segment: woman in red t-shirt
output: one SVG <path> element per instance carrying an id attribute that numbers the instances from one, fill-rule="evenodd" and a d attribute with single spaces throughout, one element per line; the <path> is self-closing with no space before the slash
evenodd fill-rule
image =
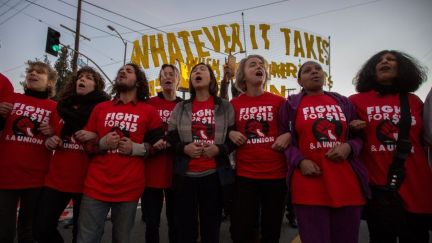
<path id="1" fill-rule="evenodd" d="M 98 103 L 109 100 L 109 95 L 104 92 L 105 84 L 103 79 L 100 74 L 90 67 L 85 67 L 80 69 L 77 73 L 63 88 L 59 95 L 59 100 L 52 124 L 56 134 L 48 138 L 45 142 L 46 149 L 54 150 L 54 154 L 50 162 L 50 167 L 47 175 L 45 178 L 45 188 L 43 189 L 36 215 L 36 222 L 34 232 L 36 240 L 41 243 L 50 242 L 63 242 L 63 238 L 57 230 L 57 226 L 59 218 L 71 199 L 73 203 L 73 242 L 76 242 L 77 230 L 77 223 L 84 182 L 87 172 L 88 163 L 89 159 L 83 148 L 82 143 L 86 142 L 90 138 L 82 131 L 93 109 Z"/>
<path id="2" fill-rule="evenodd" d="M 347 98 L 334 92 L 325 92 L 323 89 L 325 74 L 320 64 L 309 60 L 300 67 L 297 78 L 302 89 L 300 93 L 290 96 L 281 110 L 280 117 L 281 128 L 292 133 L 292 143 L 286 151 L 288 166 L 288 181 L 290 188 L 291 198 L 298 221 L 301 240 L 305 243 L 313 243 L 317 242 L 332 243 L 358 242 L 361 209 L 365 202 L 363 191 L 367 192 L 367 180 L 364 166 L 358 159 L 361 148 L 361 139 L 348 132 L 349 122 L 355 118 L 354 108 Z"/>
<path id="3" fill-rule="evenodd" d="M 232 217 L 232 237 L 234 242 L 252 242 L 258 235 L 257 229 L 261 228 L 262 242 L 279 242 L 280 232 L 287 190 L 285 181 L 287 169 L 284 155 L 282 151 L 288 146 L 289 134 L 280 135 L 278 124 L 278 118 L 279 108 L 286 99 L 263 90 L 268 76 L 266 60 L 260 55 L 251 55 L 240 62 L 236 75 L 236 86 L 245 93 L 231 100 L 235 112 L 236 130 L 229 133 L 231 141 L 237 145 L 235 158 L 236 166 L 236 181 Z"/>
<path id="4" fill-rule="evenodd" d="M 362 156 L 369 174 L 372 193 L 372 198 L 367 204 L 366 213 L 371 243 L 380 242 L 396 242 L 398 237 L 400 242 L 429 242 L 428 224 L 432 225 L 432 172 L 428 164 L 422 141 L 423 122 L 422 117 L 423 103 L 417 96 L 413 94 L 426 79 L 426 75 L 421 66 L 411 57 L 398 51 L 390 51 L 384 50 L 371 57 L 360 70 L 355 79 L 357 93 L 349 98 L 356 107 L 359 120 L 352 124 L 352 128 L 361 129 L 365 144 Z M 399 122 L 401 115 L 400 94 L 406 94 L 411 115 L 411 126 L 409 130 L 408 139 L 412 146 L 411 152 L 403 162 L 404 177 L 399 187 L 394 190 L 388 180 L 389 169 L 392 164 L 399 133 Z M 389 203 L 390 199 L 397 203 Z M 385 199 L 383 205 L 381 199 Z"/>
<path id="5" fill-rule="evenodd" d="M 18 230 L 18 242 L 34 242 L 32 231 L 34 217 L 33 217 L 41 190 L 44 184 L 44 179 L 49 167 L 49 161 L 52 155 L 50 151 L 46 150 L 43 144 L 45 138 L 54 132 L 49 125 L 57 103 L 50 99 L 55 93 L 55 85 L 57 78 L 57 72 L 46 63 L 36 61 L 28 63 L 24 87 L 24 94 L 13 93 L 6 101 L 0 103 L 0 115 L 6 120 L 0 139 L 0 242 L 13 243 L 15 237 L 17 205 L 19 201 Z"/>
<path id="6" fill-rule="evenodd" d="M 222 209 L 222 188 L 233 183 L 234 176 L 228 156 L 231 151 L 227 144 L 229 131 L 234 124 L 234 110 L 229 102 L 217 96 L 218 90 L 217 82 L 214 73 L 208 64 L 201 63 L 192 67 L 189 82 L 191 98 L 179 103 L 174 109 L 169 120 L 167 142 L 173 146 L 176 154 L 174 163 L 172 184 L 175 191 L 174 199 L 175 203 L 174 210 L 177 242 L 182 243 L 196 242 L 199 233 L 202 242 L 211 243 L 218 243 Z"/>

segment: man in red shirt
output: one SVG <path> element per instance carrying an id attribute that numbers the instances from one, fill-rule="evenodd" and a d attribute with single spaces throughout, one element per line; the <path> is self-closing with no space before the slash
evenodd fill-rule
<path id="1" fill-rule="evenodd" d="M 154 144 L 163 134 L 161 120 L 155 108 L 145 103 L 149 96 L 148 84 L 144 73 L 136 64 L 127 64 L 118 71 L 113 89 L 114 99 L 110 101 L 102 102 L 95 107 L 84 130 L 96 134 L 99 139 L 98 146 L 98 153 L 90 161 L 84 187 L 79 220 L 78 243 L 93 242 L 99 242 L 102 238 L 106 216 L 110 208 L 113 226 L 113 242 L 129 243 L 131 233 L 134 223 L 138 200 L 144 190 L 145 180 L 145 164 L 143 158 L 148 154 L 143 142 L 144 138 Z"/>
<path id="2" fill-rule="evenodd" d="M 141 198 L 142 217 L 145 224 L 146 231 L 145 236 L 145 242 L 150 243 L 159 243 L 159 230 L 160 220 L 164 199 L 166 206 L 166 214 L 168 225 L 169 242 L 176 242 L 175 237 L 173 207 L 173 192 L 171 189 L 171 183 L 174 158 L 174 154 L 172 150 L 170 151 L 164 151 L 150 158 L 146 162 L 146 187 Z M 174 108 L 178 102 L 183 100 L 176 96 L 176 92 L 180 78 L 178 69 L 173 64 L 163 64 L 160 71 L 159 78 L 162 89 L 156 96 L 149 99 L 148 103 L 157 109 L 164 125 L 164 132 L 167 132 L 168 121 Z"/>

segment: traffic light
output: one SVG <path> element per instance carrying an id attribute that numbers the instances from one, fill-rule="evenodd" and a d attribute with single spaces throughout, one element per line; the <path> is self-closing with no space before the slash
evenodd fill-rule
<path id="1" fill-rule="evenodd" d="M 46 45 L 46 49 L 45 51 L 50 54 L 57 57 L 60 49 L 60 36 L 61 36 L 59 32 L 49 27 L 48 28 Z"/>

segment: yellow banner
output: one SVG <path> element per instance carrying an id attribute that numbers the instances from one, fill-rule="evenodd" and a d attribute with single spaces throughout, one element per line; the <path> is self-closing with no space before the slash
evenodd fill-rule
<path id="1" fill-rule="evenodd" d="M 142 35 L 140 40 L 134 40 L 131 61 L 143 67 L 150 79 L 150 87 L 152 95 L 161 90 L 157 79 L 159 68 L 164 63 L 174 64 L 179 63 L 182 78 L 180 88 L 184 90 L 188 89 L 189 70 L 197 63 L 203 62 L 211 65 L 218 80 L 222 78 L 224 65 L 229 54 L 237 55 L 238 61 L 247 54 L 258 54 L 264 56 L 269 63 L 269 71 L 271 78 L 268 88 L 270 92 L 285 96 L 299 88 L 296 81 L 298 68 L 300 64 L 308 60 L 313 60 L 318 62 L 322 65 L 324 70 L 328 70 L 330 63 L 329 53 L 330 47 L 329 38 L 291 27 L 266 24 L 248 24 L 244 30 L 239 23 L 230 23 L 192 29 Z M 331 87 L 332 81 L 328 79 L 326 85 Z"/>

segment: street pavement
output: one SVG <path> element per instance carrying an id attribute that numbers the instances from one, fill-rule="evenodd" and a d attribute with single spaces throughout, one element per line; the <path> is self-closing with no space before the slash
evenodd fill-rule
<path id="1" fill-rule="evenodd" d="M 132 239 L 132 243 L 145 243 L 145 223 L 141 221 L 141 210 L 138 208 L 135 220 L 135 225 L 133 229 Z M 285 217 L 282 224 L 281 232 L 280 243 L 293 243 L 298 241 L 293 241 L 296 237 L 298 233 L 297 229 L 294 229 L 289 226 L 287 221 Z M 220 243 L 232 243 L 229 232 L 229 220 L 222 221 L 220 236 Z M 161 219 L 160 234 L 160 243 L 168 243 L 168 239 L 167 226 L 166 219 L 163 211 Z M 59 225 L 59 229 L 61 233 L 64 237 L 66 243 L 71 243 L 71 227 L 65 228 L 66 224 L 62 221 Z M 368 243 L 368 236 L 366 223 L 363 220 L 360 229 L 359 243 Z M 111 243 L 111 222 L 107 219 L 105 226 L 105 232 L 101 243 Z"/>

